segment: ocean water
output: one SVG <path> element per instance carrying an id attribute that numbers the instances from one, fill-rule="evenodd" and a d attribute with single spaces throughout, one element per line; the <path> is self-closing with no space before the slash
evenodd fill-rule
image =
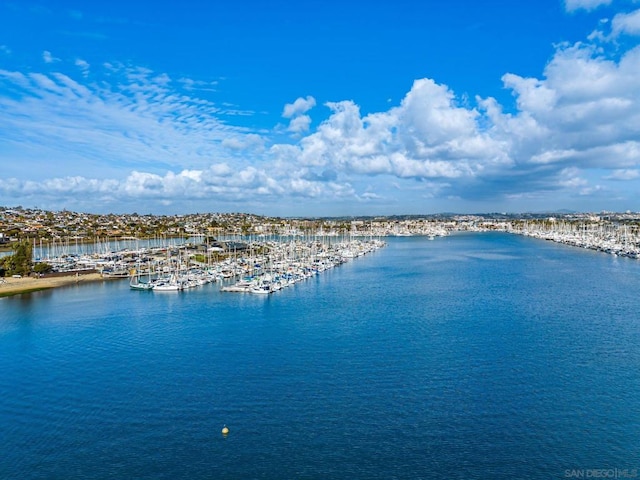
<path id="1" fill-rule="evenodd" d="M 125 280 L 77 286 L 0 299 L 0 479 L 194 479 L 209 478 L 232 479 L 510 479 L 599 478 L 640 478 L 640 262 L 527 238 L 498 234 L 458 234 L 432 241 L 419 237 L 390 238 L 387 247 L 269 296 L 219 292 L 219 284 L 179 293 L 130 291 Z M 226 424 L 231 433 L 220 434 Z"/>

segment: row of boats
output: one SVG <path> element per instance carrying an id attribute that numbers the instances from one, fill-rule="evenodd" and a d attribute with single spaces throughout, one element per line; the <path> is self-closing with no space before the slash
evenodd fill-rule
<path id="1" fill-rule="evenodd" d="M 269 294 L 319 274 L 352 259 L 376 250 L 384 246 L 385 242 L 375 239 L 369 240 L 354 240 L 347 242 L 334 244 L 289 242 L 285 243 L 273 242 L 264 243 L 255 249 L 263 253 L 244 255 L 234 258 L 229 258 L 211 265 L 190 265 L 180 262 L 169 262 L 155 274 L 150 267 L 132 269 L 130 273 L 130 289 L 135 290 L 160 291 L 182 291 L 214 282 L 224 283 L 220 290 L 224 292 L 238 292 L 258 294 Z"/>
<path id="2" fill-rule="evenodd" d="M 627 233 L 626 228 L 620 233 L 616 231 L 609 232 L 605 231 L 568 231 L 557 229 L 549 228 L 547 229 L 522 229 L 512 231 L 514 233 L 564 244 L 576 247 L 599 251 L 617 256 L 626 257 L 634 259 L 640 259 L 640 244 L 635 236 Z"/>
<path id="3" fill-rule="evenodd" d="M 154 278 L 148 274 L 147 281 L 143 280 L 136 270 L 132 271 L 130 277 L 130 288 L 134 290 L 176 291 L 186 290 L 217 281 L 219 277 L 217 273 L 213 271 L 198 269 L 190 269 L 186 272 L 175 272 L 168 275 L 161 275 Z"/>

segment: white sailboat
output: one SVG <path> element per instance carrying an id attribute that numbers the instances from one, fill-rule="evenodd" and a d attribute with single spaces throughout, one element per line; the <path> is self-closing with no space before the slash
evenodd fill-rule
<path id="1" fill-rule="evenodd" d="M 133 268 L 130 272 L 130 281 L 129 285 L 131 289 L 138 290 L 149 290 L 153 289 L 153 284 L 149 281 L 145 282 L 141 282 L 140 277 L 139 270 Z"/>

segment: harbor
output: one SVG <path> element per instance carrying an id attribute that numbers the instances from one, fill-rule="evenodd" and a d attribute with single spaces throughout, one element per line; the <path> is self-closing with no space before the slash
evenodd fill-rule
<path id="1" fill-rule="evenodd" d="M 269 254 L 240 261 L 234 267 L 236 272 L 243 278 L 231 285 L 224 286 L 220 289 L 225 292 L 233 292 L 261 294 L 268 294 L 320 274 L 326 270 L 336 267 L 350 260 L 374 251 L 386 245 L 382 240 L 372 240 L 367 241 L 357 240 L 331 245 L 315 242 L 306 244 L 293 242 L 286 244 L 272 244 L 268 245 Z"/>
<path id="2" fill-rule="evenodd" d="M 164 252 L 138 252 L 126 261 L 122 259 L 114 268 L 121 272 L 129 268 L 130 287 L 134 290 L 173 291 L 187 290 L 213 282 L 221 282 L 221 291 L 260 294 L 269 294 L 340 265 L 350 260 L 383 247 L 385 243 L 380 240 L 358 240 L 330 244 L 317 241 L 304 242 L 299 240 L 238 243 L 233 243 L 233 250 L 227 248 L 199 246 L 201 254 L 193 253 L 199 249 L 191 245 Z M 223 260 L 212 260 L 213 256 L 220 257 L 223 252 Z"/>
<path id="3" fill-rule="evenodd" d="M 41 232 L 37 239 L 28 236 L 37 223 L 21 224 L 21 234 L 6 238 L 6 244 L 23 245 L 23 258 L 31 259 L 19 270 L 0 267 L 0 278 L 6 277 L 0 284 L 0 296 L 13 295 L 70 283 L 83 283 L 89 278 L 104 280 L 127 279 L 132 291 L 185 291 L 210 283 L 218 283 L 223 292 L 234 293 L 271 294 L 382 247 L 390 238 L 415 237 L 432 240 L 463 232 L 484 233 L 497 231 L 530 237 L 631 259 L 640 259 L 640 217 L 636 214 L 602 214 L 530 215 L 454 215 L 446 217 L 420 217 L 337 220 L 291 220 L 256 217 L 227 218 L 223 227 L 201 228 L 207 221 L 214 222 L 206 216 L 198 215 L 184 220 L 170 235 L 156 234 L 146 237 L 130 235 L 153 225 L 153 217 L 143 219 L 126 216 L 110 221 L 119 228 L 106 236 L 91 237 L 79 235 L 55 236 L 48 230 Z M 40 222 L 45 214 L 37 211 L 30 214 L 31 222 Z M 32 279 L 16 282 L 15 274 Z M 69 226 L 60 232 L 73 233 Z M 131 231 L 124 231 L 124 224 L 130 225 Z"/>
<path id="4" fill-rule="evenodd" d="M 219 283 L 221 291 L 260 294 L 270 294 L 383 247 L 386 243 L 379 239 L 343 239 L 337 240 L 288 238 L 282 239 L 214 242 L 210 244 L 189 242 L 160 246 L 89 253 L 64 253 L 59 256 L 50 256 L 48 252 L 34 250 L 39 255 L 35 260 L 51 265 L 52 272 L 47 274 L 35 274 L 29 277 L 4 279 L 0 286 L 0 296 L 23 293 L 65 285 L 90 281 L 127 279 L 131 290 L 163 292 L 188 290 L 211 283 Z"/>
<path id="5" fill-rule="evenodd" d="M 538 222 L 527 222 L 511 224 L 508 231 L 517 234 L 532 237 L 576 247 L 598 251 L 617 256 L 640 259 L 640 231 L 637 225 L 618 224 L 598 222 L 586 223 L 554 221 Z"/>

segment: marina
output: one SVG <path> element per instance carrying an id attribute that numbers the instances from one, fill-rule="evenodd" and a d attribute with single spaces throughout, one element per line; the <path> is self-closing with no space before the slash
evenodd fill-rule
<path id="1" fill-rule="evenodd" d="M 63 275 L 70 276 L 97 273 L 104 279 L 128 278 L 130 290 L 163 292 L 188 290 L 211 283 L 220 282 L 222 291 L 261 294 L 272 293 L 383 247 L 386 243 L 378 239 L 359 239 L 324 241 L 319 240 L 279 239 L 280 240 L 215 243 L 224 247 L 189 242 L 151 248 L 128 249 L 88 254 L 66 253 L 58 257 L 48 256 L 36 259 L 51 264 L 55 273 L 43 276 L 49 278 Z"/>
<path id="2" fill-rule="evenodd" d="M 637 225 L 613 224 L 599 222 L 585 223 L 554 221 L 532 223 L 524 222 L 510 226 L 509 231 L 514 233 L 564 244 L 576 247 L 594 250 L 614 255 L 636 259 L 640 259 L 640 230 Z"/>
<path id="3" fill-rule="evenodd" d="M 272 232 L 273 225 L 254 220 L 251 230 L 271 233 L 246 235 L 222 234 L 217 238 L 195 232 L 195 226 L 190 226 L 191 236 L 155 236 L 144 239 L 133 237 L 104 238 L 93 243 L 75 237 L 48 241 L 32 239 L 32 264 L 49 265 L 50 272 L 31 274 L 38 282 L 7 285 L 8 281 L 0 282 L 0 296 L 7 296 L 72 283 L 72 279 L 51 281 L 52 278 L 78 275 L 99 274 L 102 280 L 128 279 L 131 290 L 163 292 L 187 291 L 214 282 L 221 291 L 262 295 L 273 293 L 384 246 L 388 239 L 410 237 L 424 238 L 431 241 L 461 232 L 487 233 L 499 231 L 553 242 L 635 260 L 640 259 L 640 229 L 635 215 L 581 215 L 559 217 L 492 219 L 475 216 L 459 216 L 438 220 L 417 219 L 338 222 L 331 223 L 323 222 L 316 223 L 317 230 L 303 230 L 304 222 L 278 226 L 288 234 L 279 235 Z"/>
<path id="4" fill-rule="evenodd" d="M 194 255 L 188 251 L 190 247 L 176 248 L 173 256 L 169 251 L 165 257 L 145 251 L 131 254 L 129 260 L 120 259 L 118 268 L 125 272 L 129 267 L 130 288 L 134 290 L 171 291 L 183 291 L 214 282 L 222 283 L 221 291 L 261 294 L 269 294 L 340 265 L 352 259 L 371 252 L 384 246 L 384 242 L 377 240 L 356 240 L 329 244 L 318 242 L 287 241 L 255 242 L 241 244 L 241 252 L 235 251 L 223 260 L 215 262 L 205 262 L 194 260 Z"/>

